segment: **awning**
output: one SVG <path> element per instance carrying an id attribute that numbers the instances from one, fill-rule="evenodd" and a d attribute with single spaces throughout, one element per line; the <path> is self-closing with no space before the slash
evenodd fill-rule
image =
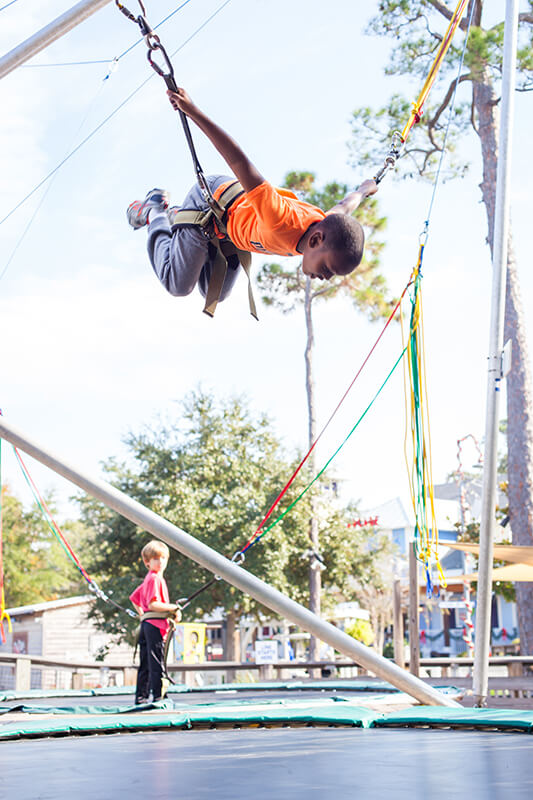
<path id="1" fill-rule="evenodd" d="M 533 546 L 497 545 L 494 545 L 494 558 L 500 560 L 507 561 L 519 564 L 533 566 Z M 465 543 L 446 543 L 446 546 L 455 549 L 461 550 L 465 552 L 477 555 L 479 554 L 479 544 Z"/>

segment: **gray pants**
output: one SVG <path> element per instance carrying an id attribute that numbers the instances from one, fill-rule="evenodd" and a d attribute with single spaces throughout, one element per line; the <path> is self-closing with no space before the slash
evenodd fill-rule
<path id="1" fill-rule="evenodd" d="M 213 256 L 213 247 L 198 227 L 180 227 L 173 233 L 167 220 L 162 216 L 148 226 L 148 253 L 153 269 L 163 286 L 174 296 L 187 296 L 197 284 L 201 293 L 205 297 L 210 276 Z M 228 262 L 228 267 L 219 301 L 223 301 L 231 292 L 239 273 L 239 262 L 236 256 L 231 256 Z M 206 210 L 208 206 L 200 190 L 196 184 L 189 192 L 180 208 Z M 222 183 L 233 179 L 225 175 L 206 176 L 211 193 Z"/>

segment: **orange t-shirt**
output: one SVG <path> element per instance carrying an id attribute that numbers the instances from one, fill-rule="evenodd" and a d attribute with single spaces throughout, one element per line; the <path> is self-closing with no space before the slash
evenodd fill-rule
<path id="1" fill-rule="evenodd" d="M 322 210 L 297 198 L 292 192 L 274 187 L 265 181 L 250 191 L 238 197 L 228 210 L 226 226 L 228 234 L 233 243 L 240 249 L 258 253 L 290 256 L 299 254 L 296 248 L 299 241 L 311 224 L 322 220 L 326 216 Z M 231 181 L 228 181 L 217 188 L 214 194 L 217 199 Z"/>

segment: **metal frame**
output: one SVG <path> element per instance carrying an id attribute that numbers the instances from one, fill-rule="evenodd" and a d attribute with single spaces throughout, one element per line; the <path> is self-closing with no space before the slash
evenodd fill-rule
<path id="1" fill-rule="evenodd" d="M 506 277 L 508 249 L 512 137 L 519 0 L 506 0 L 500 135 L 494 219 L 493 265 L 492 295 L 487 386 L 485 442 L 478 573 L 479 577 L 476 604 L 475 633 L 475 655 L 473 679 L 473 691 L 476 704 L 485 706 L 488 688 L 488 660 L 490 651 L 493 545 L 496 522 L 497 484 L 497 443 L 501 386 L 504 373 L 502 368 Z"/>
<path id="2" fill-rule="evenodd" d="M 461 707 L 458 703 L 405 671 L 314 614 L 231 561 L 105 482 L 96 478 L 87 476 L 27 437 L 0 417 L 0 436 L 42 463 L 135 524 L 154 535 L 210 571 L 251 596 L 282 617 L 289 620 L 380 677 L 424 704 L 453 707 Z"/>
<path id="3" fill-rule="evenodd" d="M 16 68 L 61 37 L 103 7 L 111 2 L 111 0 L 82 0 L 77 5 L 68 10 L 32 36 L 0 58 L 0 79 Z"/>

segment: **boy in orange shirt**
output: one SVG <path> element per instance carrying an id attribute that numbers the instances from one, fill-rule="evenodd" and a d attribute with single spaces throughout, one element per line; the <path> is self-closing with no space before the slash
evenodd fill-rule
<path id="1" fill-rule="evenodd" d="M 364 246 L 364 233 L 360 224 L 351 216 L 363 199 L 377 192 L 375 180 L 367 180 L 326 213 L 314 206 L 298 199 L 290 192 L 272 187 L 263 177 L 234 140 L 195 105 L 182 88 L 175 92 L 168 91 L 171 104 L 192 119 L 209 139 L 222 156 L 244 189 L 228 209 L 226 223 L 229 238 L 238 248 L 252 252 L 285 256 L 302 255 L 302 270 L 305 275 L 322 280 L 351 273 L 361 262 Z M 193 227 L 172 228 L 172 209 L 168 209 L 168 195 L 164 190 L 154 189 L 141 201 L 130 203 L 127 213 L 129 223 L 135 230 L 148 224 L 148 251 L 151 263 L 160 281 L 172 295 L 181 296 L 189 294 L 197 284 L 205 298 L 213 257 L 208 240 L 200 229 Z M 229 295 L 237 277 L 238 263 L 235 256 L 231 256 L 219 301 Z M 199 188 L 195 186 L 184 199 L 183 207 L 206 210 L 208 206 Z M 233 179 L 221 175 L 206 177 L 209 187 L 216 200 Z"/>

